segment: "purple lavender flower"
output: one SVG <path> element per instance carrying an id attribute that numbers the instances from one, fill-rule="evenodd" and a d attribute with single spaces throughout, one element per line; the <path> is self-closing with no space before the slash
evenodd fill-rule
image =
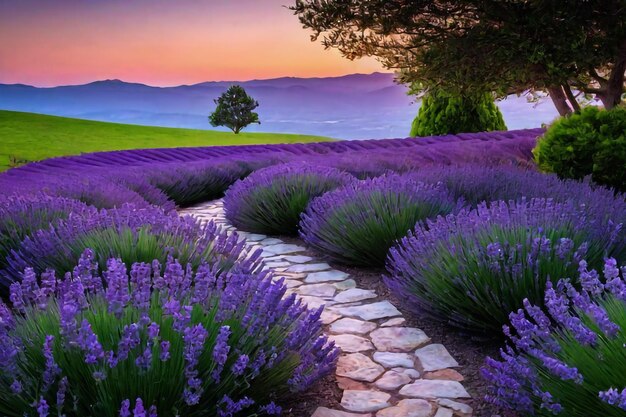
<path id="1" fill-rule="evenodd" d="M 11 384 L 10 387 L 11 391 L 15 394 L 19 394 L 22 393 L 23 389 L 22 385 L 19 380 L 15 379 Z"/>
<path id="2" fill-rule="evenodd" d="M 271 402 L 268 404 L 260 407 L 259 411 L 262 412 L 266 413 L 268 415 L 274 415 L 279 416 L 282 412 L 282 407 L 279 406 L 274 403 L 275 402 Z"/>
<path id="3" fill-rule="evenodd" d="M 78 346 L 85 352 L 85 364 L 95 364 L 100 360 L 104 358 L 104 352 L 102 346 L 98 340 L 97 336 L 93 331 L 89 322 L 85 318 L 82 322 L 81 326 L 78 331 L 77 342 Z"/>
<path id="4" fill-rule="evenodd" d="M 599 398 L 603 401 L 611 405 L 614 405 L 626 411 L 626 388 L 621 391 L 614 388 L 611 388 L 606 391 L 599 392 Z"/>
<path id="5" fill-rule="evenodd" d="M 230 417 L 235 415 L 246 408 L 250 407 L 254 404 L 253 400 L 247 397 L 245 397 L 237 401 L 232 400 L 228 395 L 224 395 L 224 396 L 220 402 L 220 408 L 218 412 L 218 417 Z"/>
<path id="6" fill-rule="evenodd" d="M 157 323 L 153 322 L 148 326 L 148 338 L 152 340 L 156 339 L 159 335 L 160 327 Z"/>
<path id="7" fill-rule="evenodd" d="M 228 343 L 228 339 L 230 335 L 230 326 L 222 326 L 219 332 L 213 349 L 212 356 L 215 362 L 215 368 L 211 374 L 211 376 L 217 384 L 220 380 L 220 375 L 227 360 L 230 347 Z"/>
<path id="8" fill-rule="evenodd" d="M 120 260 L 116 259 L 112 259 L 107 262 L 107 270 L 104 274 L 107 285 L 106 292 L 106 298 L 108 302 L 108 311 L 113 314 L 118 318 L 121 317 L 124 309 L 130 300 L 130 295 L 128 291 L 128 278 L 125 264 Z"/>
<path id="9" fill-rule="evenodd" d="M 130 399 L 126 399 L 122 401 L 121 406 L 119 412 L 119 417 L 129 417 L 131 416 L 130 407 Z"/>
<path id="10" fill-rule="evenodd" d="M 49 413 L 49 406 L 46 401 L 42 396 L 39 401 L 34 403 L 34 407 L 36 408 L 39 417 L 48 417 Z"/>
<path id="11" fill-rule="evenodd" d="M 168 360 L 171 357 L 170 352 L 170 342 L 168 341 L 161 341 L 160 346 L 160 354 L 159 359 L 164 362 Z"/>
<path id="12" fill-rule="evenodd" d="M 57 377 L 61 372 L 61 370 L 55 361 L 53 354 L 53 350 L 54 336 L 48 335 L 45 339 L 43 347 L 43 353 L 45 360 L 45 370 L 43 376 L 44 385 L 42 390 L 47 391 L 49 387 L 53 384 Z"/>
<path id="13" fill-rule="evenodd" d="M 136 404 L 133 410 L 133 417 L 146 417 L 146 411 L 143 405 L 143 402 L 141 398 L 137 398 L 136 400 Z"/>
<path id="14" fill-rule="evenodd" d="M 242 354 L 233 365 L 231 370 L 235 376 L 238 376 L 243 375 L 249 362 L 249 358 L 248 355 Z"/>
<path id="15" fill-rule="evenodd" d="M 136 263 L 132 265 L 130 272 L 131 294 L 132 299 L 131 300 L 133 306 L 143 311 L 147 310 L 149 308 L 151 295 L 151 287 L 152 285 L 151 280 L 152 268 L 150 265 L 143 263 Z"/>
<path id="16" fill-rule="evenodd" d="M 148 345 L 145 349 L 135 360 L 135 363 L 137 367 L 143 370 L 147 370 L 150 368 L 152 361 L 152 346 Z"/>
<path id="17" fill-rule="evenodd" d="M 117 355 L 119 361 L 123 361 L 127 358 L 130 351 L 137 347 L 140 343 L 140 327 L 137 323 L 132 323 L 132 324 L 125 326 L 122 332 L 122 337 L 118 345 L 118 351 Z"/>
<path id="18" fill-rule="evenodd" d="M 200 324 L 185 329 L 183 337 L 184 344 L 185 376 L 187 379 L 187 384 L 183 396 L 187 405 L 194 405 L 198 403 L 202 392 L 201 381 L 197 378 L 198 374 L 197 367 L 200 355 L 204 349 L 204 344 L 208 334 L 207 330 Z"/>
<path id="19" fill-rule="evenodd" d="M 63 377 L 60 381 L 58 387 L 57 393 L 56 396 L 56 400 L 57 408 L 61 411 L 65 403 L 66 397 L 67 392 L 69 387 L 69 383 L 67 377 Z"/>

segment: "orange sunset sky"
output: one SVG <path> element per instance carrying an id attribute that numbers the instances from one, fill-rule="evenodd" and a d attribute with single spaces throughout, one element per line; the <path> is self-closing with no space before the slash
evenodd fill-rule
<path id="1" fill-rule="evenodd" d="M 320 43 L 310 41 L 311 32 L 302 28 L 296 16 L 282 5 L 290 5 L 293 0 L 0 0 L 0 83 L 20 83 L 42 86 L 77 84 L 112 78 L 161 86 L 187 84 L 213 80 L 244 80 L 285 76 L 313 77 L 384 71 L 380 64 L 371 58 L 350 62 L 334 50 L 324 50 Z"/>

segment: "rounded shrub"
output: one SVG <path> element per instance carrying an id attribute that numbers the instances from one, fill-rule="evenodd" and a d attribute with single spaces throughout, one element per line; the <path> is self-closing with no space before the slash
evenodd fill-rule
<path id="1" fill-rule="evenodd" d="M 482 93 L 463 96 L 446 92 L 440 89 L 436 89 L 425 94 L 417 116 L 413 121 L 410 136 L 430 136 L 461 133 L 493 131 L 507 129 L 501 113 L 490 93 Z"/>
<path id="2" fill-rule="evenodd" d="M 383 266 L 388 250 L 396 240 L 406 235 L 418 221 L 450 213 L 456 210 L 458 206 L 454 199 L 442 185 L 430 185 L 419 182 L 408 176 L 390 174 L 375 178 L 351 183 L 341 188 L 326 194 L 312 201 L 301 220 L 301 236 L 308 245 L 336 260 L 348 264 L 366 266 Z"/>
<path id="3" fill-rule="evenodd" d="M 482 204 L 476 210 L 466 211 L 417 226 L 411 233 L 390 250 L 387 264 L 388 274 L 384 279 L 388 287 L 411 308 L 463 329 L 493 335 L 507 321 L 508 313 L 520 307 L 523 299 L 527 298 L 534 303 L 541 303 L 546 282 L 555 277 L 574 276 L 579 261 L 585 258 L 594 266 L 601 265 L 604 257 L 612 254 L 624 238 L 621 226 L 588 219 L 583 208 L 571 203 L 556 203 L 542 198 L 519 202 Z"/>
<path id="4" fill-rule="evenodd" d="M 228 235 L 212 222 L 203 225 L 192 217 L 180 217 L 175 213 L 166 214 L 156 207 L 138 209 L 130 205 L 117 209 L 98 211 L 87 217 L 73 217 L 65 221 L 61 221 L 47 229 L 36 232 L 24 239 L 19 246 L 7 259 L 7 267 L 0 272 L 0 287 L 6 287 L 20 278 L 21 274 L 26 267 L 32 267 L 38 274 L 52 268 L 59 276 L 72 271 L 77 260 L 86 248 L 92 248 L 97 255 L 96 260 L 103 270 L 106 266 L 106 260 L 111 257 L 120 258 L 129 266 L 134 262 L 150 262 L 155 258 L 163 264 L 171 255 L 186 264 L 190 264 L 195 268 L 204 262 L 214 264 L 221 270 L 236 268 L 249 272 L 258 267 L 258 253 L 250 254 L 243 241 L 239 242 L 236 234 Z"/>
<path id="5" fill-rule="evenodd" d="M 32 268 L 25 269 L 22 281 L 11 285 L 12 311 L 0 301 L 0 414 L 9 417 L 61 415 L 69 417 L 96 416 L 246 416 L 277 415 L 281 411 L 277 402 L 290 393 L 302 390 L 332 370 L 339 351 L 321 334 L 321 309 L 310 311 L 293 295 L 285 297 L 286 287 L 266 273 L 224 273 L 218 276 L 209 264 L 201 264 L 195 273 L 171 258 L 163 267 L 156 260 L 151 263 L 134 263 L 129 267 L 120 259 L 109 259 L 105 270 L 100 275 L 93 251 L 86 249 L 72 273 L 59 280 L 50 269 L 37 277 Z"/>
<path id="6" fill-rule="evenodd" d="M 535 159 L 541 169 L 556 173 L 559 177 L 579 179 L 590 175 L 595 182 L 609 186 L 622 191 L 626 191 L 626 118 L 626 108 L 619 107 L 609 110 L 602 110 L 592 106 L 588 106 L 579 113 L 560 119 L 550 127 L 546 133 L 540 138 L 534 151 Z"/>
<path id="7" fill-rule="evenodd" d="M 500 360 L 488 358 L 482 373 L 489 385 L 488 401 L 504 408 L 516 411 L 519 415 L 585 417 L 593 416 L 622 417 L 626 414 L 626 357 L 624 351 L 626 344 L 626 268 L 622 267 L 620 272 L 614 259 L 608 259 L 604 267 L 604 279 L 594 270 L 588 270 L 586 263 L 582 261 L 579 268 L 579 287 L 575 288 L 568 278 L 554 284 L 548 281 L 545 296 L 544 309 L 524 299 L 523 308 L 510 313 L 510 327 L 504 327 L 510 343 L 501 353 Z"/>
<path id="8" fill-rule="evenodd" d="M 245 231 L 268 234 L 275 234 L 296 235 L 301 214 L 312 199 L 354 180 L 352 176 L 333 168 L 294 162 L 268 167 L 255 172 L 243 180 L 236 182 L 227 192 L 224 199 L 225 214 L 228 220 L 237 227 Z"/>

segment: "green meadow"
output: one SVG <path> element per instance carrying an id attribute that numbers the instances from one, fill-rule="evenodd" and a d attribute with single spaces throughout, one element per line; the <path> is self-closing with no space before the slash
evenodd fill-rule
<path id="1" fill-rule="evenodd" d="M 158 148 L 233 145 L 268 144 L 315 142 L 330 141 L 335 140 L 327 137 L 274 133 L 249 133 L 243 132 L 237 135 L 230 132 L 132 125 L 93 121 L 29 113 L 0 110 L 0 171 L 28 162 L 54 157 L 92 152 L 144 148 Z"/>

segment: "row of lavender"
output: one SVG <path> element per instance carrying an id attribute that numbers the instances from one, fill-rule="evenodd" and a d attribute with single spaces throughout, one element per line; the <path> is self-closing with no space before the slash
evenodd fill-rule
<path id="1" fill-rule="evenodd" d="M 490 167 L 480 165 L 432 166 L 406 173 L 389 173 L 362 181 L 336 168 L 294 162 L 265 168 L 234 184 L 226 193 L 224 203 L 227 218 L 240 229 L 256 233 L 300 235 L 309 246 L 331 259 L 351 266 L 387 267 L 382 279 L 409 309 L 482 337 L 501 337 L 502 326 L 509 341 L 500 361 L 489 358 L 483 372 L 493 391 L 487 400 L 525 415 L 624 416 L 626 411 L 626 266 L 620 274 L 617 262 L 626 263 L 626 196 L 588 182 L 566 181 L 509 164 Z"/>
<path id="2" fill-rule="evenodd" d="M 99 153 L 52 159 L 11 170 L 0 176 L 0 188 L 6 194 L 45 191 L 49 194 L 78 199 L 101 208 L 107 208 L 129 203 L 140 205 L 155 204 L 168 211 L 174 208 L 174 204 L 184 206 L 218 197 L 235 181 L 262 167 L 292 160 L 317 161 L 344 169 L 362 178 L 379 175 L 388 169 L 408 171 L 431 163 L 456 163 L 470 161 L 489 163 L 504 160 L 526 165 L 532 158 L 532 150 L 541 129 L 519 131 L 453 135 L 434 138 L 420 138 L 299 144 L 135 150 Z"/>

